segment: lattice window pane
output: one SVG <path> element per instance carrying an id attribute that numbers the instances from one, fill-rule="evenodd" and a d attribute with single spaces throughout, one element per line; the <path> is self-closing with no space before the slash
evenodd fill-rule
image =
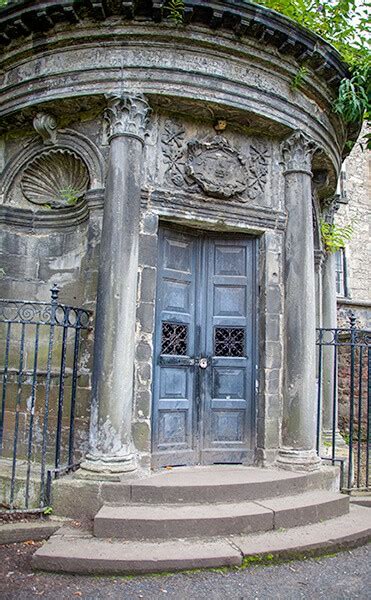
<path id="1" fill-rule="evenodd" d="M 166 355 L 187 355 L 188 335 L 188 326 L 182 324 L 163 322 L 162 325 L 161 354 Z"/>
<path id="2" fill-rule="evenodd" d="M 214 333 L 214 356 L 235 357 L 243 357 L 245 354 L 245 328 L 229 327 L 216 327 Z"/>

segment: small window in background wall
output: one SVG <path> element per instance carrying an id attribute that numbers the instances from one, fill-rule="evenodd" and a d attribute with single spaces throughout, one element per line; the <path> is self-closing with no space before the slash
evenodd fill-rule
<path id="1" fill-rule="evenodd" d="M 347 283 L 346 260 L 345 249 L 343 248 L 336 252 L 336 290 L 337 296 L 344 297 L 348 297 Z"/>

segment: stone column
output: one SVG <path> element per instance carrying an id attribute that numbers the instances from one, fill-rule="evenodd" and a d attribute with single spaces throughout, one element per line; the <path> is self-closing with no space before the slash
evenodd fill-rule
<path id="1" fill-rule="evenodd" d="M 126 95 L 111 97 L 104 116 L 108 125 L 109 155 L 105 194 L 101 243 L 96 314 L 92 393 L 92 408 L 89 452 L 82 466 L 86 470 L 101 474 L 106 473 L 114 478 L 125 472 L 134 470 L 136 466 L 132 447 L 131 430 L 133 395 L 133 382 L 138 255 L 142 154 L 144 137 L 148 121 L 149 107 L 143 95 Z"/>
<path id="2" fill-rule="evenodd" d="M 338 407 L 337 390 L 334 383 L 337 379 L 337 367 L 335 363 L 335 346 L 326 346 L 324 345 L 322 349 L 322 442 L 324 454 L 331 453 L 332 437 L 332 430 L 333 422 L 335 422 L 335 445 L 343 448 L 345 443 L 338 429 Z M 322 327 L 326 329 L 337 329 L 337 308 L 336 285 L 336 257 L 334 253 L 326 254 L 322 269 Z M 335 395 L 335 414 L 333 420 L 334 406 L 334 393 Z M 332 339 L 332 335 L 326 335 L 326 339 Z"/>
<path id="3" fill-rule="evenodd" d="M 333 409 L 334 379 L 334 364 L 335 350 L 334 346 L 323 346 L 322 353 L 323 357 L 322 376 L 322 434 L 325 434 L 327 441 L 331 440 L 332 419 Z M 322 325 L 323 328 L 337 328 L 336 295 L 336 267 L 334 254 L 327 254 L 322 269 L 322 314 L 323 312 Z M 324 441 L 322 436 L 322 442 Z"/>
<path id="4" fill-rule="evenodd" d="M 322 250 L 315 249 L 314 253 L 315 275 L 315 286 L 316 308 L 316 328 L 322 327 L 322 266 L 324 258 L 324 254 Z"/>
<path id="5" fill-rule="evenodd" d="M 285 295 L 284 324 L 286 365 L 284 387 L 284 409 L 282 433 L 282 444 L 277 461 L 282 468 L 313 470 L 319 468 L 320 460 L 315 450 L 316 440 L 316 388 L 315 365 L 315 331 L 316 323 L 314 255 L 311 182 L 311 156 L 319 147 L 300 130 L 283 142 L 281 149 L 284 163 L 285 193 L 287 216 L 285 251 Z"/>

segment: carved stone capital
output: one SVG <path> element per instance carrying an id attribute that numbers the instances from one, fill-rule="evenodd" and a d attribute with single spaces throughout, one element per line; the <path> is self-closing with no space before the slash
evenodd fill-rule
<path id="1" fill-rule="evenodd" d="M 151 110 L 147 101 L 143 94 L 124 94 L 120 96 L 114 95 L 107 96 L 108 101 L 108 105 L 104 113 L 104 118 L 107 124 L 108 130 L 108 141 L 117 136 L 126 136 L 138 138 L 142 143 L 146 132 L 149 120 L 149 115 Z"/>
<path id="2" fill-rule="evenodd" d="M 322 214 L 323 220 L 327 223 L 332 225 L 334 221 L 335 213 L 340 209 L 339 195 L 335 195 L 325 199 L 322 203 Z"/>
<path id="3" fill-rule="evenodd" d="M 57 122 L 54 116 L 48 113 L 44 112 L 38 112 L 33 120 L 33 126 L 35 130 L 42 138 L 44 144 L 56 144 L 57 128 Z"/>
<path id="4" fill-rule="evenodd" d="M 319 145 L 307 135 L 303 131 L 297 130 L 288 138 L 281 143 L 281 153 L 283 161 L 285 173 L 295 171 L 303 171 L 311 174 L 311 162 L 313 154 L 320 149 Z"/>

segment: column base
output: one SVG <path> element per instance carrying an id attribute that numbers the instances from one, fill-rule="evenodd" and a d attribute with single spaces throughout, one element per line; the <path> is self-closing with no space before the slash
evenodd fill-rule
<path id="1" fill-rule="evenodd" d="M 332 430 L 324 430 L 322 431 L 321 440 L 321 445 L 326 447 L 331 446 L 332 446 Z M 335 447 L 341 449 L 345 448 L 349 448 L 338 429 L 335 432 Z"/>
<path id="2" fill-rule="evenodd" d="M 349 458 L 349 447 L 346 443 L 341 435 L 339 429 L 335 433 L 335 450 L 334 457 L 337 459 L 343 459 L 347 462 Z M 321 438 L 321 456 L 324 458 L 332 458 L 332 431 L 323 431 Z"/>
<path id="3" fill-rule="evenodd" d="M 319 469 L 321 465 L 321 460 L 314 449 L 312 450 L 298 450 L 290 448 L 280 448 L 276 462 L 277 466 L 285 470 L 300 471 L 314 471 Z"/>
<path id="4" fill-rule="evenodd" d="M 88 453 L 82 463 L 78 474 L 79 478 L 101 480 L 120 481 L 122 475 L 126 473 L 135 471 L 137 467 L 134 454 L 118 455 L 110 456 L 93 453 Z"/>

